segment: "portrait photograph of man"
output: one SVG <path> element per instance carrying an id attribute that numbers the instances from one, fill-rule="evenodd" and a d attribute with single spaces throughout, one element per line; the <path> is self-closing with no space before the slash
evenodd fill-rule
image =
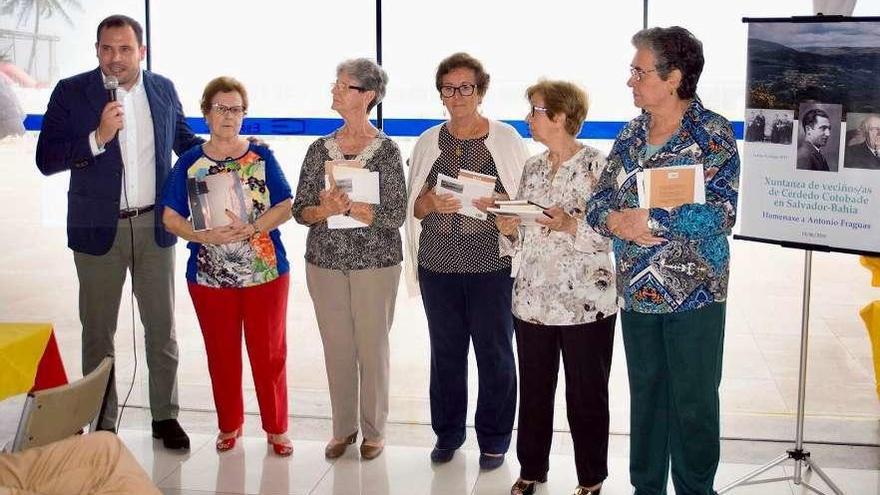
<path id="1" fill-rule="evenodd" d="M 837 172 L 839 149 L 841 105 L 837 105 L 810 103 L 802 103 L 799 110 L 799 133 L 797 159 L 796 167 L 800 170 L 805 170 L 831 172 Z"/>
<path id="2" fill-rule="evenodd" d="M 844 153 L 844 168 L 880 170 L 880 114 L 847 113 L 847 138 Z"/>

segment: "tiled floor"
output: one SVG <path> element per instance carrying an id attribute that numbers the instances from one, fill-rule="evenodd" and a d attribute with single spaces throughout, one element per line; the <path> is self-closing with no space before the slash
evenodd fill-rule
<path id="1" fill-rule="evenodd" d="M 247 440 L 240 455 L 248 457 L 240 478 L 228 480 L 227 472 L 235 472 L 235 453 L 217 476 L 218 457 L 210 448 L 195 450 L 186 458 L 160 456 L 156 478 L 163 482 L 172 473 L 181 479 L 180 490 L 213 490 L 219 481 L 239 493 L 256 490 L 263 484 L 292 492 L 353 493 L 368 483 L 382 484 L 387 477 L 390 493 L 504 493 L 516 471 L 513 458 L 508 460 L 508 471 L 478 476 L 472 456 L 435 474 L 425 460 L 432 440 L 429 429 L 427 395 L 429 351 L 424 313 L 419 298 L 409 298 L 401 285 L 391 340 L 391 421 L 402 427 L 414 424 L 415 431 L 401 432 L 394 438 L 384 461 L 362 465 L 349 458 L 330 466 L 320 454 L 329 408 L 322 349 L 311 303 L 302 277 L 305 228 L 290 221 L 281 228 L 291 265 L 292 281 L 288 313 L 288 379 L 291 411 L 296 422 L 315 420 L 314 434 L 299 438 L 297 456 L 279 470 L 289 475 L 286 484 L 274 485 L 279 464 L 273 458 L 257 464 L 254 459 L 263 459 L 263 442 Z M 733 241 L 722 394 L 722 433 L 725 438 L 791 441 L 794 435 L 799 355 L 803 252 L 767 244 Z M 71 253 L 66 247 L 65 228 L 67 177 L 63 174 L 47 178 L 40 175 L 33 163 L 35 134 L 0 142 L 0 160 L 6 177 L 0 189 L 0 321 L 52 321 L 69 374 L 77 377 L 80 364 L 80 330 L 77 312 L 77 284 Z M 805 434 L 807 441 L 880 446 L 880 402 L 876 393 L 870 344 L 857 310 L 880 297 L 880 289 L 869 287 L 870 275 L 851 254 L 819 253 L 814 254 Z M 213 404 L 205 364 L 203 343 L 184 282 L 185 249 L 177 246 L 177 333 L 180 349 L 179 385 L 181 406 L 186 410 L 213 411 Z M 117 336 L 117 375 L 121 392 L 134 382 L 130 405 L 146 405 L 142 331 L 139 321 L 133 326 L 128 295 L 123 299 Z M 837 461 L 831 470 L 854 467 L 870 471 L 845 472 L 834 479 L 868 479 L 854 494 L 878 495 L 880 460 L 876 450 L 849 455 L 847 447 L 822 447 Z M 611 428 L 616 438 L 627 439 L 629 410 L 625 359 L 618 331 L 611 378 Z M 744 470 L 778 455 L 786 444 L 751 443 L 730 453 L 719 477 Z M 278 138 L 270 142 L 291 183 L 295 185 L 307 138 Z M 626 493 L 626 452 L 612 452 L 613 473 L 605 493 Z M 571 484 L 571 468 L 560 469 L 542 493 L 565 493 Z M 557 393 L 556 429 L 567 430 L 563 387 Z M 206 446 L 214 432 L 213 418 L 195 418 Z M 563 434 L 553 466 L 572 462 Z M 257 412 L 251 381 L 246 367 L 247 411 Z M 152 458 L 151 440 L 132 438 L 143 444 L 142 458 Z M 471 397 L 476 395 L 476 369 L 471 360 Z M 407 156 L 414 141 L 401 138 L 402 153 Z M 135 431 L 144 425 L 127 420 L 123 427 Z M 401 486 L 396 484 L 402 473 L 413 475 Z M 788 493 L 775 488 L 755 493 Z M 755 449 L 767 455 L 748 455 Z"/>
<path id="2" fill-rule="evenodd" d="M 360 461 L 356 448 L 351 448 L 337 461 L 327 461 L 323 455 L 323 440 L 295 438 L 295 453 L 289 460 L 272 455 L 263 436 L 247 436 L 231 451 L 219 455 L 213 448 L 213 434 L 191 433 L 192 451 L 182 454 L 167 451 L 144 430 L 126 429 L 119 434 L 162 491 L 169 494 L 245 493 L 337 495 L 364 494 L 374 495 L 393 494 L 419 495 L 505 494 L 519 473 L 514 446 L 503 467 L 491 472 L 480 472 L 477 464 L 479 452 L 471 448 L 463 448 L 448 465 L 432 466 L 428 458 L 430 442 L 419 447 L 390 441 L 382 456 L 372 461 Z M 870 469 L 849 469 L 851 458 L 867 455 L 869 463 L 880 459 L 878 449 L 846 453 L 839 446 L 837 455 L 830 455 L 828 446 L 814 452 L 813 457 L 845 494 L 875 495 L 880 489 L 880 466 Z M 786 445 L 746 442 L 735 445 L 725 441 L 723 457 L 731 459 L 744 455 L 756 456 L 752 463 L 732 460 L 721 464 L 716 479 L 716 489 L 754 469 L 758 464 L 784 452 Z M 569 445 L 555 445 L 551 456 L 548 483 L 540 486 L 538 494 L 568 494 L 578 484 Z M 603 486 L 602 494 L 628 494 L 632 492 L 629 482 L 626 453 L 627 436 L 612 437 L 608 477 Z M 730 494 L 802 494 L 804 487 L 786 481 L 767 484 L 737 487 Z M 427 427 L 397 425 L 392 428 L 409 437 L 431 437 Z M 791 476 L 794 464 L 788 462 L 767 472 L 765 478 Z M 804 472 L 804 480 L 823 490 L 828 489 L 813 473 Z M 295 427 L 305 436 L 312 436 L 321 425 Z"/>

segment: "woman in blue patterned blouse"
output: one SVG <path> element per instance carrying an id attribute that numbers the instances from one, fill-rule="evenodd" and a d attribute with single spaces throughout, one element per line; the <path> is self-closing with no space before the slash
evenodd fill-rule
<path id="1" fill-rule="evenodd" d="M 622 129 L 608 158 L 608 166 L 588 207 L 588 222 L 613 240 L 617 264 L 617 285 L 622 304 L 621 318 L 630 385 L 631 407 L 630 475 L 636 494 L 665 493 L 670 460 L 676 493 L 711 494 L 719 456 L 719 394 L 729 263 L 728 237 L 735 222 L 739 168 L 736 140 L 728 120 L 704 108 L 695 91 L 704 64 L 701 42 L 681 27 L 643 29 L 631 39 L 636 51 L 631 64 L 628 86 L 632 88 L 634 104 L 644 111 Z M 639 208 L 636 172 L 679 165 L 702 165 L 706 201 L 697 200 L 672 207 Z"/>

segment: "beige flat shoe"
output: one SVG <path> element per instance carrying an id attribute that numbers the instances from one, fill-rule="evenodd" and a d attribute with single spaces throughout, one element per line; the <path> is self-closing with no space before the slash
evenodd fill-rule
<path id="1" fill-rule="evenodd" d="M 341 442 L 337 441 L 336 439 L 332 439 L 325 447 L 325 458 L 330 459 L 335 459 L 340 457 L 344 454 L 348 447 L 356 442 L 358 432 L 356 431 L 347 437 Z"/>
<path id="2" fill-rule="evenodd" d="M 365 460 L 371 460 L 376 458 L 383 452 L 384 448 L 384 442 L 377 444 L 369 443 L 365 439 L 360 446 L 360 450 L 361 458 Z"/>

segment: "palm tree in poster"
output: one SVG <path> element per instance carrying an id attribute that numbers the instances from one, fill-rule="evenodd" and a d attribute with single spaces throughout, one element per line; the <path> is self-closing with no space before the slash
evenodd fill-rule
<path id="1" fill-rule="evenodd" d="M 78 0 L 0 0 L 0 15 L 18 15 L 18 26 L 25 25 L 33 15 L 34 21 L 33 41 L 27 67 L 27 72 L 32 75 L 36 56 L 37 38 L 40 33 L 40 19 L 45 18 L 50 18 L 56 14 L 62 17 L 69 25 L 73 26 L 73 20 L 65 9 L 65 4 L 82 11 L 82 6 Z"/>

